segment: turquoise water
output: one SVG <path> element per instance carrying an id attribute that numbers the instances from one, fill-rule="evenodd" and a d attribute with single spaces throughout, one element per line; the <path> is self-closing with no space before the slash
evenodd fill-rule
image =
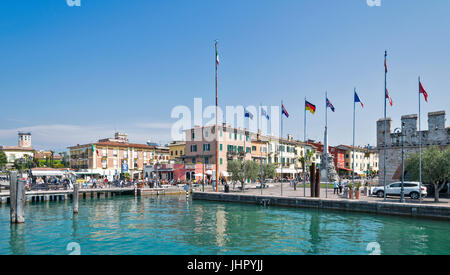
<path id="1" fill-rule="evenodd" d="M 78 242 L 81 254 L 239 254 L 369 254 L 367 247 L 369 243 L 378 242 L 382 254 L 450 254 L 450 222 L 387 216 L 277 207 L 262 208 L 261 206 L 197 201 L 188 201 L 182 196 L 143 197 L 120 196 L 112 198 L 80 200 L 80 214 L 73 218 L 71 201 L 57 202 L 31 203 L 26 206 L 26 223 L 22 225 L 9 225 L 9 205 L 0 206 L 0 254 L 69 254 L 67 247 L 70 242 Z"/>

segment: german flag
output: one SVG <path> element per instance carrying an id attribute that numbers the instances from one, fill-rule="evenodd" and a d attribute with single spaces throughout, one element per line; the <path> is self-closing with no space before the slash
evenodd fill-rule
<path id="1" fill-rule="evenodd" d="M 314 114 L 316 110 L 316 106 L 307 101 L 305 101 L 305 110 L 307 110 L 311 112 L 313 114 Z"/>

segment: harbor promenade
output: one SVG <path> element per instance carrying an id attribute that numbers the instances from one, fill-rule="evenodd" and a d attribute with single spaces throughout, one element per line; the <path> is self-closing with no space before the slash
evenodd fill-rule
<path id="1" fill-rule="evenodd" d="M 255 204 L 267 206 L 285 206 L 303 208 L 310 208 L 371 213 L 377 214 L 396 215 L 415 217 L 444 219 L 450 221 L 450 199 L 441 198 L 439 203 L 434 203 L 434 198 L 425 198 L 421 204 L 418 200 L 407 199 L 406 203 L 400 203 L 398 197 L 388 197 L 386 201 L 381 198 L 371 196 L 361 195 L 360 199 L 348 199 L 341 195 L 333 194 L 333 189 L 329 189 L 327 194 L 325 188 L 321 188 L 321 194 L 320 198 L 310 198 L 309 188 L 306 188 L 306 196 L 304 196 L 304 191 L 302 186 L 298 186 L 296 191 L 286 183 L 283 189 L 283 196 L 281 196 L 281 188 L 278 183 L 271 187 L 264 189 L 261 196 L 261 189 L 252 188 L 251 185 L 243 192 L 240 190 L 231 190 L 226 194 L 222 187 L 220 192 L 215 192 L 210 186 L 206 187 L 204 193 L 201 189 L 193 192 L 192 197 L 195 200 L 204 200 L 226 202 L 231 202 Z"/>

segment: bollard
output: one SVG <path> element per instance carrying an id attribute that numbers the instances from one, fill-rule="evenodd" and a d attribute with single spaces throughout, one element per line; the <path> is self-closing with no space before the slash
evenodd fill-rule
<path id="1" fill-rule="evenodd" d="M 74 214 L 78 214 L 78 210 L 79 206 L 78 207 L 79 190 L 79 183 L 75 183 L 73 189 L 73 202 L 74 206 L 73 210 Z"/>
<path id="2" fill-rule="evenodd" d="M 310 167 L 310 183 L 311 197 L 315 197 L 315 191 L 316 193 L 315 186 L 316 188 L 315 181 L 316 176 L 315 169 L 316 171 L 315 164 L 315 163 L 312 163 Z"/>
<path id="3" fill-rule="evenodd" d="M 315 197 L 320 198 L 320 192 L 321 188 L 320 183 L 320 169 L 318 169 L 316 170 L 315 185 Z"/>
<path id="4" fill-rule="evenodd" d="M 26 181 L 22 180 L 18 180 L 17 190 L 16 191 L 17 196 L 16 203 L 17 201 L 16 213 L 17 217 L 16 222 L 19 223 L 23 223 L 25 222 L 25 218 L 24 211 L 26 200 Z"/>
<path id="5" fill-rule="evenodd" d="M 17 202 L 16 192 L 17 188 L 17 172 L 13 171 L 10 175 L 10 222 L 12 223 L 16 223 L 17 221 L 17 216 L 16 212 Z"/>

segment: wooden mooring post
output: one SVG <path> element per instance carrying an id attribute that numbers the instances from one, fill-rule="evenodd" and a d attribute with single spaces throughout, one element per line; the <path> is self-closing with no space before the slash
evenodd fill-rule
<path id="1" fill-rule="evenodd" d="M 26 199 L 25 181 L 17 179 L 17 172 L 13 171 L 10 175 L 10 219 L 11 223 L 24 223 L 25 221 L 24 211 Z"/>
<path id="2" fill-rule="evenodd" d="M 74 214 L 78 214 L 79 203 L 79 183 L 75 183 L 74 185 L 73 194 L 73 212 Z"/>

